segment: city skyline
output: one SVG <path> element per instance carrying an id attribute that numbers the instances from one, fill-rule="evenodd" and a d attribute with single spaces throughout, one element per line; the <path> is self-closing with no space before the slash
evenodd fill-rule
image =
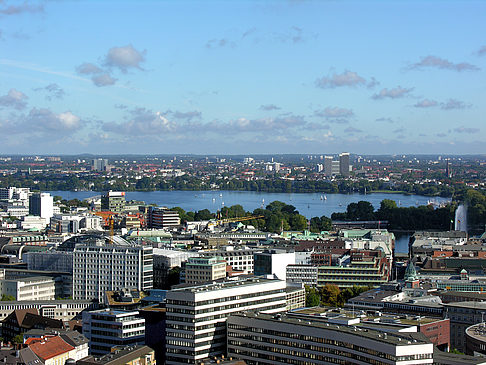
<path id="1" fill-rule="evenodd" d="M 483 122 L 486 108 L 481 102 L 485 93 L 486 41 L 484 37 L 486 2 L 380 2 L 282 1 L 198 2 L 184 1 L 22 2 L 2 1 L 0 5 L 0 105 L 0 154 L 182 154 L 335 154 L 344 151 L 359 154 L 476 154 L 484 152 L 486 146 Z"/>

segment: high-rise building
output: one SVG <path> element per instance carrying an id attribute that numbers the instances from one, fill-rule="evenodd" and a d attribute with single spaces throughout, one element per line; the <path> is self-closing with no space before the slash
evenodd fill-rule
<path id="1" fill-rule="evenodd" d="M 130 243 L 119 237 L 114 237 L 114 243 L 107 245 L 103 239 L 94 239 L 85 243 L 79 243 L 75 245 L 73 253 L 73 299 L 93 300 L 94 299 L 103 300 L 105 291 L 121 290 L 125 288 L 130 289 L 145 290 L 153 288 L 153 248 Z"/>
<path id="2" fill-rule="evenodd" d="M 34 193 L 29 198 L 29 213 L 36 216 L 39 216 L 49 222 L 50 218 L 53 217 L 53 197 L 48 193 Z"/>
<path id="3" fill-rule="evenodd" d="M 108 169 L 108 160 L 106 159 L 99 158 L 97 159 L 93 159 L 91 163 L 91 169 L 94 171 L 107 171 Z"/>
<path id="4" fill-rule="evenodd" d="M 340 174 L 345 177 L 349 176 L 350 172 L 350 154 L 348 153 L 341 153 L 339 156 Z"/>
<path id="5" fill-rule="evenodd" d="M 143 345 L 145 342 L 145 319 L 140 317 L 138 311 L 123 311 L 107 309 L 102 309 L 89 312 L 83 312 L 83 334 L 89 341 L 89 346 L 90 354 L 99 355 L 110 353 L 113 347 L 118 346 L 122 347 L 126 346 Z"/>
<path id="6" fill-rule="evenodd" d="M 125 192 L 116 192 L 111 190 L 101 197 L 101 211 L 110 211 L 116 213 L 122 213 L 125 209 Z"/>
<path id="7" fill-rule="evenodd" d="M 324 163 L 324 171 L 325 175 L 329 177 L 332 176 L 332 167 L 333 157 L 331 156 L 325 156 Z"/>
<path id="8" fill-rule="evenodd" d="M 206 358 L 226 353 L 226 321 L 228 316 L 234 313 L 250 310 L 263 311 L 271 313 L 282 312 L 286 311 L 286 281 L 257 278 L 251 278 L 246 280 L 228 281 L 220 282 L 203 285 L 179 288 L 168 291 L 166 297 L 166 329 L 167 351 L 166 364 L 195 364 Z"/>
<path id="9" fill-rule="evenodd" d="M 273 249 L 262 252 L 256 253 L 254 255 L 254 273 L 256 276 L 271 275 L 275 275 L 278 279 L 282 280 L 286 280 L 286 271 L 287 265 L 291 265 L 295 264 L 295 252 L 287 252 L 284 250 L 277 250 Z"/>

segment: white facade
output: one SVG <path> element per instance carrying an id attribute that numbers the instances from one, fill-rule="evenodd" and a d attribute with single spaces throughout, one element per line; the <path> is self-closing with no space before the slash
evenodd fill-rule
<path id="1" fill-rule="evenodd" d="M 225 352 L 226 342 L 226 319 L 230 314 L 249 310 L 267 311 L 271 313 L 286 311 L 286 282 L 279 280 L 271 280 L 255 278 L 251 279 L 173 289 L 167 292 L 167 312 L 166 329 L 167 351 L 167 364 L 193 363 L 210 356 L 220 355 Z"/>
<path id="2" fill-rule="evenodd" d="M 105 291 L 119 290 L 124 288 L 142 290 L 152 289 L 153 285 L 153 267 L 152 248 L 148 246 L 133 245 L 128 243 L 121 245 L 107 245 L 101 241 L 87 244 L 77 244 L 73 252 L 73 297 L 77 299 L 90 300 L 94 299 L 103 300 Z"/>
<path id="3" fill-rule="evenodd" d="M 47 226 L 47 222 L 44 218 L 37 216 L 28 215 L 23 217 L 22 221 L 20 223 L 22 229 L 25 230 L 32 230 L 30 229 L 42 230 Z"/>
<path id="4" fill-rule="evenodd" d="M 287 265 L 291 265 L 295 264 L 295 252 L 287 252 L 280 250 L 270 250 L 268 251 L 254 254 L 254 274 L 258 276 L 267 275 L 275 275 L 278 279 L 282 280 L 286 280 L 286 269 Z"/>
<path id="5" fill-rule="evenodd" d="M 38 216 L 45 219 L 46 219 L 48 222 L 53 215 L 53 197 L 48 193 L 37 193 L 32 195 L 29 199 L 29 210 L 30 214 Z"/>
<path id="6" fill-rule="evenodd" d="M 0 320 L 4 319 L 15 310 L 20 309 L 33 308 L 39 310 L 39 314 L 46 317 L 66 321 L 70 320 L 84 310 L 88 309 L 94 305 L 91 301 L 56 300 L 44 301 L 36 300 L 38 301 L 25 301 L 21 302 L 15 301 L 0 301 Z"/>
<path id="7" fill-rule="evenodd" d="M 138 311 L 122 311 L 107 309 L 103 309 L 89 312 L 83 312 L 83 334 L 89 341 L 90 354 L 97 355 L 103 355 L 111 352 L 111 348 L 115 346 L 124 346 L 143 345 L 145 342 L 145 319 L 140 317 Z"/>
<path id="8" fill-rule="evenodd" d="M 254 250 L 244 249 L 246 250 L 233 250 L 228 248 L 223 251 L 214 251 L 200 252 L 202 256 L 209 257 L 220 256 L 225 260 L 227 264 L 231 266 L 233 270 L 242 271 L 246 273 L 253 273 L 254 267 Z"/>
<path id="9" fill-rule="evenodd" d="M 20 301 L 55 300 L 55 283 L 52 278 L 48 277 L 36 276 L 38 277 L 29 277 L 17 279 L 0 280 L 1 295 L 8 295 L 14 297 L 16 301 Z"/>

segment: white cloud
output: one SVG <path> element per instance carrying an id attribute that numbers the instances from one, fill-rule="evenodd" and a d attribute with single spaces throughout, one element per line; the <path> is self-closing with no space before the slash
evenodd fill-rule
<path id="1" fill-rule="evenodd" d="M 425 108 L 434 107 L 438 105 L 438 102 L 434 100 L 426 99 L 425 99 L 418 102 L 414 105 L 414 107 L 421 108 Z"/>
<path id="2" fill-rule="evenodd" d="M 128 69 L 132 68 L 136 68 L 142 70 L 141 63 L 145 62 L 145 57 L 146 51 L 141 52 L 137 50 L 131 45 L 119 47 L 114 47 L 109 50 L 105 58 L 105 63 L 110 67 L 114 67 L 119 69 L 123 72 L 126 73 Z"/>
<path id="3" fill-rule="evenodd" d="M 477 71 L 481 69 L 474 65 L 464 62 L 458 63 L 454 63 L 446 59 L 430 55 L 423 58 L 420 61 L 409 66 L 409 69 L 418 69 L 431 68 L 446 69 L 460 72 L 463 71 Z"/>
<path id="4" fill-rule="evenodd" d="M 29 98 L 23 93 L 13 88 L 9 90 L 9 91 L 6 95 L 0 96 L 0 106 L 2 106 L 12 108 L 19 110 L 21 110 L 25 108 L 27 104 L 27 101 L 25 101 Z"/>
<path id="5" fill-rule="evenodd" d="M 400 86 L 397 87 L 392 89 L 383 88 L 378 94 L 375 94 L 371 97 L 374 99 L 381 99 L 388 98 L 395 99 L 404 97 L 409 95 L 408 94 L 414 89 L 412 88 L 403 88 Z"/>
<path id="6" fill-rule="evenodd" d="M 481 131 L 480 130 L 479 128 L 474 128 L 462 126 L 461 127 L 455 128 L 454 131 L 458 133 L 475 134 Z"/>
<path id="7" fill-rule="evenodd" d="M 79 65 L 76 69 L 79 74 L 95 74 L 102 73 L 103 71 L 101 68 L 92 63 L 86 62 L 82 63 L 84 64 Z"/>
<path id="8" fill-rule="evenodd" d="M 327 107 L 323 110 L 318 110 L 314 111 L 314 115 L 319 117 L 330 118 L 349 118 L 354 116 L 354 112 L 350 109 L 335 107 Z"/>
<path id="9" fill-rule="evenodd" d="M 351 87 L 357 86 L 366 85 L 366 81 L 363 77 L 352 71 L 347 70 L 341 74 L 334 73 L 330 76 L 321 78 L 316 80 L 316 86 L 323 88 L 331 88 L 342 87 L 346 86 Z"/>
<path id="10" fill-rule="evenodd" d="M 108 86 L 115 84 L 117 80 L 106 73 L 102 73 L 104 74 L 94 75 L 92 78 L 93 83 L 97 86 L 99 87 Z"/>
<path id="11" fill-rule="evenodd" d="M 465 109 L 471 106 L 469 105 L 468 105 L 461 101 L 454 99 L 450 99 L 445 102 L 441 103 L 441 109 L 445 110 L 460 109 Z"/>

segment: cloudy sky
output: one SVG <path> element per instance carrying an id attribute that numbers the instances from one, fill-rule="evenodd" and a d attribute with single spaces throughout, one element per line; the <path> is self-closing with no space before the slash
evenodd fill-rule
<path id="1" fill-rule="evenodd" d="M 325 154 L 346 151 L 363 154 L 425 153 L 455 154 L 486 153 L 486 1 L 310 1 L 300 0 L 258 1 L 55 1 L 36 2 L 0 0 L 0 154 L 17 153 L 55 154 L 176 153 L 214 154 L 291 153 Z"/>

